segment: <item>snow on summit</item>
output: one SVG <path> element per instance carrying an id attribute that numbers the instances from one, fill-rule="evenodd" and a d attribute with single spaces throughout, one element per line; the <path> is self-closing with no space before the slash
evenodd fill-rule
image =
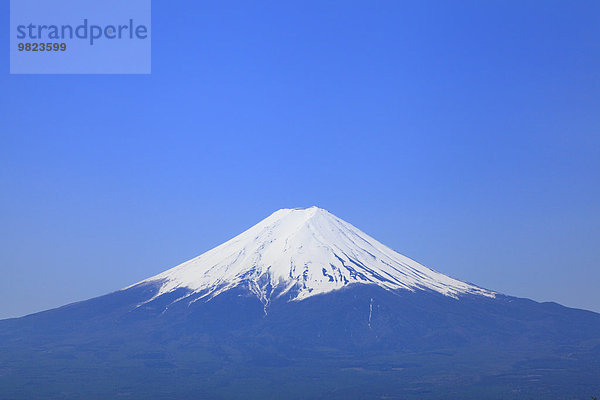
<path id="1" fill-rule="evenodd" d="M 284 295 L 293 300 L 301 300 L 311 296 L 330 292 L 352 284 L 376 285 L 389 290 L 431 290 L 449 296 L 456 297 L 461 294 L 477 294 L 493 297 L 493 292 L 449 277 L 426 267 L 394 251 L 353 226 L 321 208 L 312 207 L 303 209 L 281 209 L 239 235 L 199 256 L 140 283 L 159 283 L 161 287 L 156 297 L 180 288 L 186 288 L 205 297 L 213 297 L 222 292 L 238 286 L 245 286 L 266 305 L 271 298 Z"/>

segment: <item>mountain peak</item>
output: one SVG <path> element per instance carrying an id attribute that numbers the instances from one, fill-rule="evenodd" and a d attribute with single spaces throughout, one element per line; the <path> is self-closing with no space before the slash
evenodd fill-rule
<path id="1" fill-rule="evenodd" d="M 210 298 L 232 288 L 243 286 L 253 293 L 266 305 L 272 297 L 286 296 L 291 300 L 301 300 L 314 295 L 326 293 L 354 284 L 377 285 L 388 290 L 428 290 L 454 297 L 469 293 L 493 297 L 494 293 L 452 278 L 424 266 L 394 251 L 353 226 L 321 208 L 315 206 L 307 208 L 280 209 L 241 234 L 195 258 L 140 283 L 160 283 L 160 289 L 156 297 L 180 288 L 184 288 Z"/>
<path id="2" fill-rule="evenodd" d="M 326 213 L 331 215 L 327 210 L 320 208 L 316 206 L 312 206 L 310 207 L 284 208 L 278 210 L 274 212 L 271 216 L 284 216 L 293 213 L 302 214 L 308 217 L 310 217 L 316 214 Z"/>

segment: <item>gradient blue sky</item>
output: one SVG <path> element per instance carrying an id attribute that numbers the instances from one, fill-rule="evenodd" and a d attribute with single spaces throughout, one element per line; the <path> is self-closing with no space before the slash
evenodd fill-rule
<path id="1" fill-rule="evenodd" d="M 113 291 L 178 264 L 225 241 L 280 208 L 317 205 L 327 209 L 395 249 L 446 274 L 509 294 L 600 311 L 600 1 L 509 1 L 411 2 L 389 1 L 183 1 L 153 1 L 153 73 L 148 76 L 9 76 L 8 48 L 0 55 L 0 318 L 26 314 Z M 0 42 L 8 43 L 8 2 L 2 2 Z"/>

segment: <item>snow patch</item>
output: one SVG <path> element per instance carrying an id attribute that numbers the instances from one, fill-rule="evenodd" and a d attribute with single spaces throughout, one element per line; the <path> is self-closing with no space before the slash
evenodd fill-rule
<path id="1" fill-rule="evenodd" d="M 195 258 L 139 283 L 160 283 L 160 289 L 154 298 L 181 288 L 186 288 L 196 293 L 203 292 L 203 298 L 211 298 L 223 292 L 239 286 L 247 287 L 265 306 L 265 315 L 271 298 L 286 296 L 289 300 L 298 301 L 320 294 L 331 292 L 352 284 L 376 285 L 388 290 L 429 290 L 456 298 L 463 294 L 472 294 L 494 297 L 494 292 L 457 280 L 426 267 L 394 251 L 358 229 L 323 209 L 313 207 L 304 209 L 281 209 L 241 234 Z M 370 306 L 369 327 L 372 310 L 372 302 Z"/>

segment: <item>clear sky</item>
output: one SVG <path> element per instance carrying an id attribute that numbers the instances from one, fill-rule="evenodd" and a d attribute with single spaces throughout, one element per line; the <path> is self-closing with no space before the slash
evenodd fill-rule
<path id="1" fill-rule="evenodd" d="M 504 293 L 600 311 L 600 2 L 594 1 L 256 1 L 154 1 L 152 12 L 152 74 L 147 76 L 23 76 L 9 75 L 8 49 L 0 53 L 0 318 L 23 315 L 114 291 L 187 260 L 236 235 L 279 208 L 320 205 L 398 251 L 446 274 Z M 1 3 L 0 43 L 8 44 L 8 3 Z"/>

